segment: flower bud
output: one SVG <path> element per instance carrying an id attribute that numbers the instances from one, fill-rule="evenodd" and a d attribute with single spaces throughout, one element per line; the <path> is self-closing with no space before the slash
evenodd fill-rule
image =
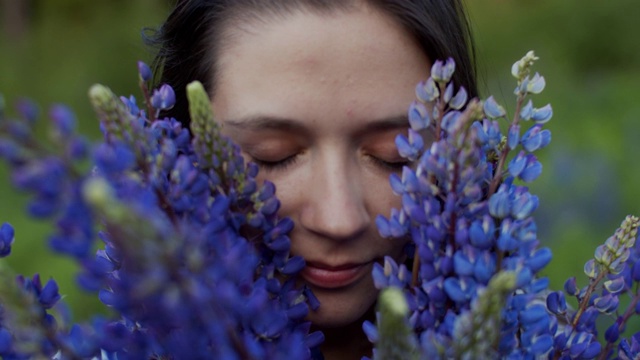
<path id="1" fill-rule="evenodd" d="M 549 248 L 545 247 L 538 250 L 533 254 L 533 256 L 526 260 L 526 264 L 530 267 L 533 272 L 536 273 L 546 266 L 550 262 L 552 258 L 552 253 Z"/>
<path id="2" fill-rule="evenodd" d="M 536 57 L 533 51 L 529 51 L 524 57 L 517 61 L 512 65 L 511 72 L 512 76 L 513 76 L 520 81 L 525 76 L 529 73 L 529 69 L 535 61 L 540 58 Z"/>
<path id="3" fill-rule="evenodd" d="M 441 82 L 445 83 L 449 82 L 455 70 L 455 63 L 452 58 L 448 58 L 445 63 L 441 60 L 437 60 L 433 65 L 431 69 L 431 77 L 437 82 Z"/>
<path id="4" fill-rule="evenodd" d="M 11 252 L 11 247 L 14 241 L 14 230 L 12 226 L 8 223 L 3 223 L 0 229 L 0 258 L 8 256 Z"/>
<path id="5" fill-rule="evenodd" d="M 508 132 L 507 139 L 507 146 L 512 150 L 516 148 L 520 140 L 520 126 L 517 124 L 511 124 L 511 125 Z"/>
<path id="6" fill-rule="evenodd" d="M 526 88 L 527 92 L 533 94 L 537 94 L 541 93 L 544 89 L 546 84 L 545 80 L 543 76 L 539 75 L 539 73 L 535 73 L 533 77 L 529 81 Z"/>
<path id="7" fill-rule="evenodd" d="M 69 136 L 73 132 L 75 128 L 76 120 L 74 113 L 66 106 L 58 104 L 51 107 L 49 114 L 50 119 L 54 122 L 55 129 L 60 135 L 65 136 Z"/>
<path id="8" fill-rule="evenodd" d="M 547 305 L 547 309 L 551 312 L 555 314 L 561 314 L 565 313 L 567 308 L 565 298 L 563 293 L 559 291 L 551 292 L 547 297 L 546 301 Z"/>
<path id="9" fill-rule="evenodd" d="M 536 109 L 532 109 L 531 113 L 530 118 L 538 124 L 543 124 L 549 121 L 553 115 L 553 111 L 550 104 L 548 104 L 544 106 L 544 107 Z"/>
<path id="10" fill-rule="evenodd" d="M 489 211 L 492 216 L 496 218 L 501 219 L 509 215 L 511 211 L 511 200 L 509 196 L 508 190 L 506 185 L 502 184 L 497 192 L 493 194 L 489 200 Z"/>
<path id="11" fill-rule="evenodd" d="M 623 290 L 625 285 L 624 277 L 620 276 L 610 280 L 604 281 L 604 285 L 608 292 L 613 293 L 611 294 L 616 294 Z"/>
<path id="12" fill-rule="evenodd" d="M 615 343 L 619 338 L 620 333 L 618 325 L 618 323 L 616 322 L 610 326 L 606 331 L 605 334 L 605 338 L 607 342 L 611 343 Z"/>
<path id="13" fill-rule="evenodd" d="M 527 162 L 525 167 L 518 177 L 525 182 L 531 182 L 537 178 L 541 174 L 542 170 L 542 165 L 533 154 L 527 154 Z"/>
<path id="14" fill-rule="evenodd" d="M 430 125 L 431 121 L 429 114 L 429 112 L 423 103 L 417 101 L 413 101 L 409 108 L 408 113 L 408 118 L 411 128 L 417 131 L 427 128 Z"/>
<path id="15" fill-rule="evenodd" d="M 433 78 L 431 77 L 424 82 L 420 82 L 416 87 L 416 96 L 419 101 L 424 103 L 433 102 L 440 95 L 439 90 Z"/>
<path id="16" fill-rule="evenodd" d="M 460 110 L 466 103 L 468 98 L 468 94 L 465 88 L 461 86 L 459 90 L 453 98 L 449 101 L 449 105 L 452 109 L 456 110 Z"/>
<path id="17" fill-rule="evenodd" d="M 283 274 L 287 275 L 291 275 L 295 274 L 299 272 L 305 267 L 305 263 L 304 259 L 300 256 L 294 256 L 292 257 L 286 261 L 285 265 L 280 269 Z"/>
<path id="18" fill-rule="evenodd" d="M 142 61 L 138 61 L 137 65 L 139 74 L 141 80 L 146 82 L 150 80 L 152 76 L 152 72 L 150 68 L 146 63 Z"/>
<path id="19" fill-rule="evenodd" d="M 493 96 L 491 96 L 485 100 L 483 104 L 483 108 L 485 113 L 487 117 L 492 118 L 497 118 L 502 117 L 506 115 L 506 111 L 505 110 L 502 106 L 498 104 Z"/>
<path id="20" fill-rule="evenodd" d="M 445 91 L 443 95 L 443 99 L 445 103 L 449 103 L 449 102 L 453 96 L 453 87 L 454 87 L 453 83 L 449 83 L 445 89 Z"/>
<path id="21" fill-rule="evenodd" d="M 61 297 L 58 292 L 58 286 L 56 282 L 51 278 L 45 285 L 41 292 L 40 292 L 38 300 L 42 304 L 45 309 L 48 309 L 54 306 Z"/>
<path id="22" fill-rule="evenodd" d="M 156 89 L 151 97 L 151 103 L 154 108 L 158 110 L 166 110 L 170 109 L 174 106 L 175 102 L 175 94 L 173 88 L 167 84 L 163 84 L 159 89 Z"/>

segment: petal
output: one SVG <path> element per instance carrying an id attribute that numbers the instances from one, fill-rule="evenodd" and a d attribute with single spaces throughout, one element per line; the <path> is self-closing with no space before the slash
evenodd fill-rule
<path id="1" fill-rule="evenodd" d="M 530 182 L 536 179 L 542 172 L 542 165 L 535 157 L 530 157 L 527 162 L 527 164 L 525 168 L 520 175 L 519 178 L 526 182 Z M 532 156 L 534 155 L 528 154 Z"/>
<path id="2" fill-rule="evenodd" d="M 518 155 L 511 160 L 508 165 L 508 170 L 511 175 L 515 177 L 517 177 L 521 174 L 525 167 L 527 163 L 527 159 L 526 154 L 524 151 L 520 151 Z"/>
<path id="3" fill-rule="evenodd" d="M 303 269 L 305 265 L 305 263 L 304 259 L 300 256 L 294 256 L 287 260 L 287 261 L 284 266 L 281 270 L 282 273 L 288 275 L 296 274 L 297 273 Z"/>
<path id="4" fill-rule="evenodd" d="M 519 142 L 520 127 L 518 124 L 512 124 L 509 128 L 507 139 L 507 143 L 508 147 L 512 150 L 516 148 Z"/>
<path id="5" fill-rule="evenodd" d="M 532 110 L 531 117 L 532 120 L 539 124 L 543 124 L 547 122 L 552 118 L 553 112 L 552 108 L 550 104 L 547 104 L 547 105 L 541 108 Z"/>
<path id="6" fill-rule="evenodd" d="M 431 102 L 438 98 L 440 94 L 437 86 L 433 78 L 429 78 L 427 81 L 419 83 L 416 87 L 416 96 L 418 100 L 424 103 Z"/>
<path id="7" fill-rule="evenodd" d="M 444 96 L 443 94 L 443 99 L 445 103 L 449 103 L 449 102 L 453 96 L 453 83 L 449 83 L 445 89 Z"/>
<path id="8" fill-rule="evenodd" d="M 545 247 L 537 250 L 531 258 L 527 259 L 526 263 L 529 268 L 535 273 L 536 273 L 542 269 L 551 261 L 552 257 L 552 253 L 549 248 Z"/>
<path id="9" fill-rule="evenodd" d="M 607 290 L 608 291 L 613 294 L 616 294 L 623 290 L 625 285 L 624 277 L 619 277 L 614 279 L 605 281 L 604 285 Z"/>
<path id="10" fill-rule="evenodd" d="M 497 103 L 493 96 L 491 96 L 485 100 L 483 106 L 484 111 L 486 115 L 490 118 L 497 118 L 505 116 L 506 113 L 503 107 Z"/>
<path id="11" fill-rule="evenodd" d="M 449 105 L 452 109 L 459 110 L 467 103 L 468 95 L 467 91 L 464 87 L 460 87 L 459 91 L 456 94 L 449 102 Z"/>
<path id="12" fill-rule="evenodd" d="M 417 101 L 413 101 L 409 108 L 408 113 L 408 120 L 410 124 L 411 128 L 417 131 L 428 127 L 430 124 L 429 112 L 426 107 L 423 103 Z"/>
<path id="13" fill-rule="evenodd" d="M 142 61 L 138 61 L 137 65 L 139 74 L 141 79 L 144 81 L 148 81 L 150 80 L 152 76 L 152 72 L 150 68 L 146 63 Z"/>
<path id="14" fill-rule="evenodd" d="M 532 79 L 528 82 L 527 87 L 527 92 L 534 94 L 538 94 L 542 92 L 544 89 L 546 84 L 545 80 L 543 76 L 539 75 L 539 73 L 535 73 Z"/>

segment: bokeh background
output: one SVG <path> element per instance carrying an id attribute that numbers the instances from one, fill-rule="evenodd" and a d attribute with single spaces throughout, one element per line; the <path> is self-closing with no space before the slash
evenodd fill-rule
<path id="1" fill-rule="evenodd" d="M 540 239 L 553 250 L 554 259 L 545 272 L 550 277 L 553 288 L 559 289 L 569 275 L 581 276 L 583 264 L 593 255 L 594 249 L 612 233 L 626 214 L 640 214 L 640 64 L 640 30 L 636 27 L 640 16 L 640 3 L 636 0 L 468 0 L 467 4 L 476 39 L 478 68 L 483 96 L 494 94 L 508 109 L 513 110 L 513 82 L 510 75 L 510 65 L 532 48 L 540 58 L 536 68 L 548 80 L 545 92 L 533 100 L 539 107 L 551 101 L 555 114 L 549 126 L 553 134 L 552 145 L 540 152 L 545 171 L 531 188 L 540 196 L 541 204 L 536 213 Z M 98 137 L 97 123 L 86 96 L 88 88 L 94 83 L 104 83 L 121 95 L 138 94 L 136 60 L 152 61 L 153 53 L 142 41 L 143 29 L 157 27 L 168 13 L 172 0 L 0 0 L 0 91 L 10 105 L 23 95 L 39 102 L 43 115 L 52 103 L 65 103 L 75 108 L 81 130 L 91 137 Z M 48 225 L 25 217 L 26 197 L 12 189 L 6 167 L 2 164 L 0 168 L 0 222 L 12 222 L 17 232 L 13 255 L 3 261 L 15 271 L 29 276 L 37 272 L 44 278 L 55 277 L 77 317 L 82 319 L 100 307 L 94 296 L 76 292 L 74 284 L 74 266 L 71 261 L 53 255 L 45 248 Z"/>

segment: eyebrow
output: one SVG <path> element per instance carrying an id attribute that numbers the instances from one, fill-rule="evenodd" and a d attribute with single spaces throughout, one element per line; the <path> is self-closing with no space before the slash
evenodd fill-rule
<path id="1" fill-rule="evenodd" d="M 295 120 L 286 118 L 270 116 L 251 116 L 246 118 L 227 120 L 223 121 L 224 126 L 228 126 L 240 129 L 255 130 L 253 131 L 264 130 L 283 130 L 306 131 L 304 126 L 299 122 Z"/>
<path id="2" fill-rule="evenodd" d="M 409 123 L 407 115 L 398 115 L 390 117 L 379 119 L 372 121 L 362 132 L 380 132 L 390 130 L 394 130 L 404 128 L 408 128 L 410 124 Z"/>
<path id="3" fill-rule="evenodd" d="M 309 129 L 299 121 L 287 118 L 272 116 L 252 116 L 239 119 L 234 119 L 223 121 L 223 124 L 237 129 L 243 129 L 255 131 L 266 130 L 271 130 L 292 131 L 302 133 L 308 133 Z M 407 115 L 398 115 L 374 120 L 367 124 L 366 128 L 357 131 L 358 134 L 374 132 L 379 132 L 404 128 L 408 128 L 409 124 Z"/>

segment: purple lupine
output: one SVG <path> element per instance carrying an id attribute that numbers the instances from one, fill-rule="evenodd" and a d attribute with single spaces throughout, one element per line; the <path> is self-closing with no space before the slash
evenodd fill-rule
<path id="1" fill-rule="evenodd" d="M 530 131 L 520 136 L 520 119 L 516 116 L 504 140 L 496 119 L 507 117 L 504 109 L 492 96 L 482 103 L 476 100 L 466 101 L 466 92 L 459 90 L 456 96 L 450 78 L 455 65 L 450 60 L 435 62 L 431 71 L 432 77 L 416 87 L 417 101 L 412 104 L 409 113 L 410 137 L 398 137 L 396 142 L 400 154 L 410 160 L 415 160 L 416 168 L 404 168 L 401 178 L 392 174 L 391 184 L 393 191 L 402 197 L 402 208 L 393 211 L 389 218 L 379 217 L 376 221 L 382 236 L 393 237 L 411 234 L 417 258 L 411 271 L 388 260 L 374 268 L 373 275 L 377 288 L 393 286 L 404 288 L 410 310 L 410 322 L 421 343 L 423 356 L 431 358 L 472 357 L 493 355 L 512 358 L 524 358 L 540 356 L 549 352 L 553 345 L 551 317 L 539 300 L 549 281 L 536 275 L 550 262 L 551 252 L 545 248 L 540 248 L 532 215 L 538 206 L 539 199 L 516 181 L 532 181 L 540 175 L 541 167 L 532 152 L 548 145 L 550 134 L 539 123 Z M 479 309 L 471 305 L 487 287 L 491 279 L 505 272 L 513 273 L 513 288 L 504 290 L 504 308 L 491 310 L 502 314 L 501 331 L 483 334 L 473 333 L 473 339 L 455 339 L 455 326 L 472 332 L 469 321 Z M 528 95 L 540 92 L 544 87 L 544 78 L 538 75 L 528 79 L 528 66 L 515 65 L 519 84 L 518 103 L 520 108 Z M 433 144 L 425 144 L 417 131 L 426 127 L 435 131 L 436 139 Z M 364 327 L 370 338 L 376 340 L 377 330 L 368 322 Z M 506 162 L 509 151 L 522 147 L 522 151 L 511 162 Z M 502 177 L 507 166 L 506 178 Z"/>
<path id="2" fill-rule="evenodd" d="M 53 308 L 59 298 L 55 282 L 49 281 L 43 288 L 37 278 L 19 280 L 21 292 L 38 299 L 38 308 L 30 308 L 27 318 L 44 317 L 26 329 L 13 315 L 0 319 L 0 355 L 6 358 L 57 354 L 62 358 L 90 358 L 101 355 L 108 358 L 135 359 L 156 357 L 207 358 L 308 358 L 309 350 L 323 341 L 322 332 L 310 333 L 310 324 L 304 320 L 309 310 L 320 306 L 309 289 L 298 285 L 295 277 L 304 265 L 303 258 L 290 256 L 288 234 L 294 223 L 277 216 L 279 205 L 273 184 L 267 182 L 259 189 L 256 183 L 257 167 L 253 164 L 245 164 L 237 146 L 211 129 L 198 128 L 209 116 L 209 100 L 201 86 L 189 91 L 194 129 L 192 135 L 175 119 L 146 119 L 147 112 L 138 108 L 133 97 L 118 98 L 105 88 L 97 86 L 89 92 L 100 119 L 105 140 L 94 145 L 92 151 L 69 151 L 67 146 L 53 145 L 54 151 L 30 152 L 28 158 L 15 156 L 31 140 L 30 127 L 7 127 L 12 147 L 1 147 L 4 157 L 12 163 L 15 183 L 33 194 L 39 214 L 55 220 L 57 227 L 49 242 L 54 250 L 74 257 L 80 265 L 79 284 L 87 290 L 97 292 L 101 301 L 120 315 L 112 319 L 95 318 L 89 324 L 54 326 Z M 165 84 L 147 99 L 151 116 L 171 106 L 173 90 Z M 59 108 L 52 112 L 53 126 L 73 140 L 78 139 L 69 113 Z M 24 295 L 11 302 L 2 297 L 3 312 L 24 313 Z M 2 250 L 8 253 L 14 235 L 8 225 L 2 228 Z M 93 165 L 89 173 L 80 173 L 75 165 L 90 154 Z M 21 109 L 31 124 L 35 119 L 35 108 L 29 103 Z M 143 90 L 146 95 L 146 66 L 139 64 Z M 97 236 L 102 240 L 101 249 L 91 256 Z M 213 134 L 216 141 L 207 143 L 197 140 Z M 21 345 L 24 340 L 37 345 L 26 348 Z M 52 140 L 62 142 L 61 136 Z"/>

